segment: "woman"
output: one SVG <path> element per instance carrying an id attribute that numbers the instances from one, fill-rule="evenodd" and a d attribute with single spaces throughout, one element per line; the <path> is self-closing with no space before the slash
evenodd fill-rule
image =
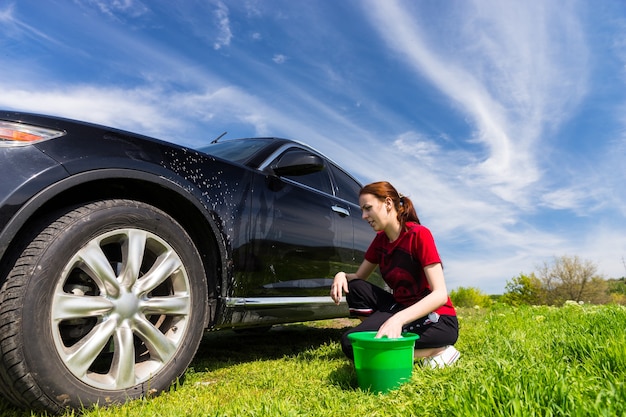
<path id="1" fill-rule="evenodd" d="M 342 349 L 349 358 L 353 358 L 352 347 L 347 334 L 360 331 L 377 331 L 377 337 L 397 338 L 404 332 L 412 332 L 420 335 L 415 346 L 415 357 L 424 358 L 424 366 L 441 367 L 454 363 L 460 355 L 453 345 L 458 339 L 458 323 L 455 311 L 447 292 L 442 265 L 430 230 L 421 225 L 410 199 L 400 195 L 389 182 L 376 182 L 361 188 L 359 201 L 362 211 L 362 218 L 368 222 L 377 233 L 366 253 L 365 258 L 355 273 L 339 272 L 335 275 L 330 294 L 335 303 L 339 303 L 345 291 L 350 313 L 362 319 L 360 324 L 342 335 Z M 392 294 L 366 281 L 378 265 L 382 276 L 392 290 Z"/>

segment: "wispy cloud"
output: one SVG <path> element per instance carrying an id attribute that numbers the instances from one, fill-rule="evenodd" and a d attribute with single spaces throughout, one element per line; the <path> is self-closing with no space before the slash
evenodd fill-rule
<path id="1" fill-rule="evenodd" d="M 2 28 L 0 28 L 0 32 L 6 33 L 8 36 L 18 38 L 24 36 L 37 39 L 39 42 L 43 41 L 58 46 L 62 46 L 61 42 L 48 35 L 35 27 L 27 24 L 16 16 L 15 7 L 15 3 L 9 3 L 4 9 L 0 9 L 0 23 L 2 23 Z"/>
<path id="2" fill-rule="evenodd" d="M 167 108 L 157 104 L 162 102 L 162 92 L 155 89 L 127 89 L 107 87 L 101 88 L 89 85 L 60 88 L 19 89 L 9 85 L 0 84 L 3 94 L 0 100 L 0 107 L 50 114 L 133 130 L 147 134 L 159 134 L 165 131 L 174 131 L 182 124 L 176 119 L 169 118 Z"/>
<path id="3" fill-rule="evenodd" d="M 136 18 L 144 14 L 150 10 L 141 0 L 86 0 L 86 2 L 93 5 L 97 8 L 104 14 L 112 18 L 117 19 L 124 17 Z"/>
<path id="4" fill-rule="evenodd" d="M 214 12 L 215 21 L 216 21 L 219 32 L 216 40 L 214 44 L 214 49 L 217 50 L 230 45 L 231 40 L 233 36 L 230 26 L 229 11 L 227 6 L 223 2 L 219 1 L 216 4 L 216 9 Z"/>
<path id="5" fill-rule="evenodd" d="M 14 4 L 8 4 L 4 9 L 0 9 L 0 22 L 5 23 L 9 23 L 15 18 L 13 17 L 14 11 Z"/>
<path id="6" fill-rule="evenodd" d="M 275 54 L 271 60 L 277 64 L 283 64 L 286 62 L 287 58 L 285 55 L 281 54 Z"/>
<path id="7" fill-rule="evenodd" d="M 375 27 L 401 60 L 413 68 L 417 77 L 426 77 L 464 113 L 469 116 L 469 121 L 476 129 L 474 135 L 464 140 L 483 144 L 485 152 L 474 165 L 468 167 L 467 174 L 475 177 L 489 187 L 494 194 L 507 201 L 523 202 L 528 200 L 528 188 L 541 178 L 541 170 L 536 159 L 537 145 L 548 128 L 554 129 L 566 118 L 567 110 L 577 104 L 584 92 L 586 49 L 578 30 L 575 11 L 565 5 L 553 5 L 559 9 L 549 9 L 545 2 L 520 5 L 496 1 L 455 3 L 460 9 L 445 16 L 446 22 L 440 21 L 441 29 L 434 29 L 435 23 L 424 21 L 416 10 L 410 13 L 411 6 L 406 2 L 367 2 L 367 11 Z M 563 43 L 551 41 L 554 32 L 567 39 L 568 48 L 562 48 Z M 430 28 L 428 35 L 421 32 L 420 27 Z M 450 36 L 437 36 L 445 32 Z"/>

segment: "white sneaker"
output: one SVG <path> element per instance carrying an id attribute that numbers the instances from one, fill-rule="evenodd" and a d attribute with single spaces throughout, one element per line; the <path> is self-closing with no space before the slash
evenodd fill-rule
<path id="1" fill-rule="evenodd" d="M 450 345 L 441 353 L 437 355 L 432 357 L 424 358 L 423 362 L 423 366 L 429 368 L 435 369 L 436 368 L 443 368 L 447 366 L 451 366 L 453 364 L 458 360 L 460 356 L 459 352 L 454 346 Z"/>

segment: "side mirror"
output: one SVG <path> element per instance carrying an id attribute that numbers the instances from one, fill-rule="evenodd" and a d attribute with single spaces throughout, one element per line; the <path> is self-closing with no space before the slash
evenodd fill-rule
<path id="1" fill-rule="evenodd" d="M 278 161 L 270 166 L 271 170 L 278 176 L 293 176 L 304 175 L 320 171 L 324 168 L 324 160 L 319 156 L 303 150 L 288 152 L 278 159 Z"/>

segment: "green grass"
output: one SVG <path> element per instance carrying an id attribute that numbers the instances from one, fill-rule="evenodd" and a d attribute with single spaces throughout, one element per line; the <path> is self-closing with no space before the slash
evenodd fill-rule
<path id="1" fill-rule="evenodd" d="M 340 334 L 353 322 L 340 320 L 282 326 L 263 334 L 244 335 L 228 332 L 207 334 L 183 384 L 158 397 L 130 402 L 122 406 L 87 410 L 84 416 L 334 416 L 338 415 L 401 416 L 626 416 L 626 308 L 610 306 L 529 307 L 517 308 L 497 306 L 490 309 L 463 309 L 459 311 L 461 336 L 457 346 L 463 355 L 454 367 L 430 371 L 416 365 L 410 382 L 387 394 L 372 394 L 359 390 L 352 365 L 343 357 L 338 342 Z M 9 417 L 38 415 L 13 409 L 0 401 L 0 414 Z"/>

